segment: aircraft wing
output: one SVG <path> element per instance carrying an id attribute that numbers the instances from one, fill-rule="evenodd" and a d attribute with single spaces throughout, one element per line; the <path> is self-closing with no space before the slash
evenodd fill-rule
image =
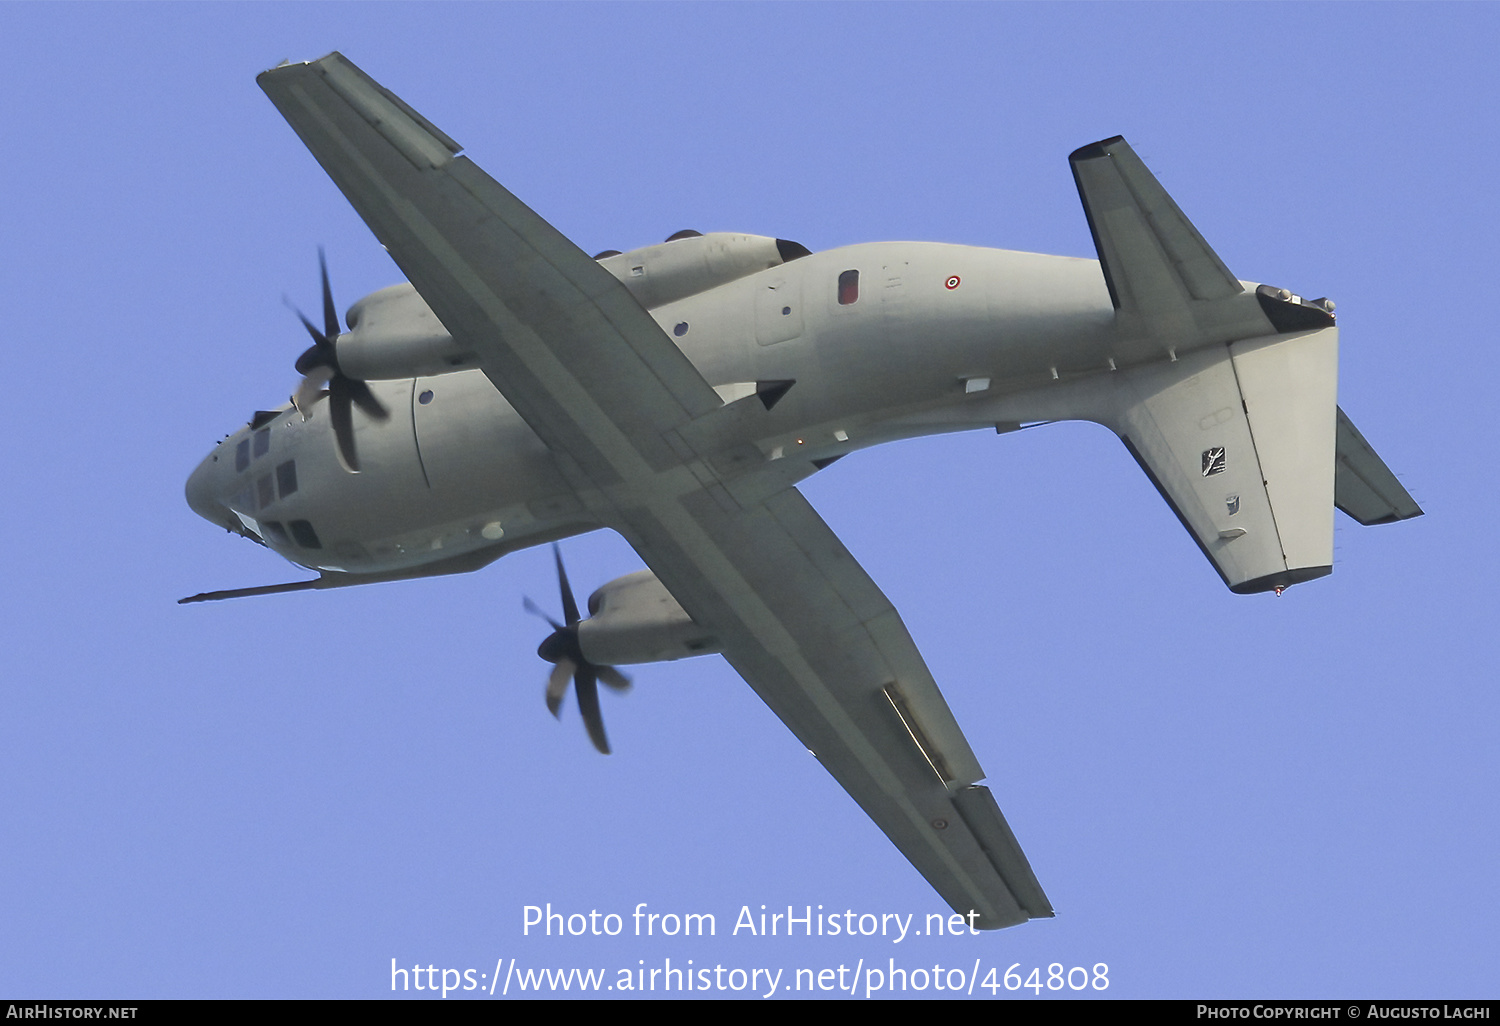
<path id="1" fill-rule="evenodd" d="M 487 376 L 552 450 L 592 514 L 625 536 L 692 618 L 721 641 L 727 659 L 956 911 L 978 911 L 977 925 L 995 929 L 1053 912 L 988 789 L 974 785 L 984 774 L 893 606 L 798 492 L 780 483 L 757 449 L 726 451 L 714 441 L 725 418 L 756 414 L 757 403 L 724 406 L 693 366 L 617 280 L 463 156 L 457 144 L 337 53 L 310 64 L 282 66 L 260 75 L 260 84 L 451 333 L 475 351 Z"/>

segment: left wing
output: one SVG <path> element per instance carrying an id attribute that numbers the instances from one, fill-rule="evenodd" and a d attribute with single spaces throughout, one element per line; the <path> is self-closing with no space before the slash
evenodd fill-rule
<path id="1" fill-rule="evenodd" d="M 452 334 L 478 353 L 485 374 L 547 444 L 592 512 L 628 540 L 695 621 L 719 638 L 731 663 L 956 911 L 978 911 L 978 925 L 993 929 L 1053 912 L 988 789 L 974 785 L 984 774 L 894 608 L 798 492 L 786 486 L 754 446 L 725 447 L 723 423 L 753 413 L 760 403 L 722 404 L 694 367 L 617 280 L 458 152 L 454 142 L 336 53 L 311 64 L 283 66 L 263 74 L 258 81 Z"/>

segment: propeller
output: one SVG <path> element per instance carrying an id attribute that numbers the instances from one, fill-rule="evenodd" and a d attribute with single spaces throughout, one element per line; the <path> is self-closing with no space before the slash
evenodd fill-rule
<path id="1" fill-rule="evenodd" d="M 597 684 L 601 682 L 622 694 L 631 688 L 630 679 L 613 667 L 590 663 L 582 654 L 578 637 L 579 612 L 562 561 L 559 547 L 553 544 L 565 621 L 560 625 L 528 598 L 524 600 L 525 608 L 548 622 L 554 631 L 536 650 L 541 658 L 556 665 L 549 676 L 546 692 L 546 705 L 554 717 L 560 718 L 560 709 L 571 676 L 582 717 L 593 745 L 601 754 L 610 754 L 599 705 Z"/>
<path id="2" fill-rule="evenodd" d="M 354 437 L 351 407 L 356 405 L 368 416 L 377 421 L 388 420 L 389 412 L 364 381 L 344 375 L 338 363 L 336 343 L 341 331 L 329 280 L 324 253 L 320 246 L 319 251 L 324 327 L 321 331 L 297 308 L 287 301 L 315 343 L 296 360 L 295 369 L 304 376 L 293 398 L 294 405 L 306 416 L 326 384 L 332 425 L 342 462 L 349 471 L 358 473 L 359 466 Z"/>

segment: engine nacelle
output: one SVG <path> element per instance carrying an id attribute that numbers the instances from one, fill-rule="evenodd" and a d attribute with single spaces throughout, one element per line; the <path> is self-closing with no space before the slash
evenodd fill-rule
<path id="1" fill-rule="evenodd" d="M 477 356 L 457 343 L 410 283 L 403 283 L 374 292 L 355 303 L 345 316 L 349 329 L 336 340 L 337 359 L 342 373 L 356 380 L 383 380 L 433 376 L 478 366 Z M 729 233 L 692 234 L 626 253 L 603 256 L 598 263 L 619 278 L 646 310 L 663 305 L 809 254 L 799 243 L 767 237 Z"/>
<path id="2" fill-rule="evenodd" d="M 436 375 L 478 366 L 474 354 L 460 347 L 410 283 L 402 283 L 377 291 L 356 302 L 348 311 L 346 319 L 350 329 L 336 341 L 337 360 L 343 373 L 357 380 L 401 379 Z"/>
<path id="3" fill-rule="evenodd" d="M 601 255 L 598 263 L 625 284 L 642 306 L 649 310 L 717 287 L 810 253 L 798 243 L 761 236 L 720 232 L 704 234 L 684 234 L 667 242 L 619 254 Z"/>
<path id="4" fill-rule="evenodd" d="M 692 620 L 650 570 L 643 570 L 609 582 L 593 593 L 587 602 L 590 616 L 578 625 L 579 646 L 585 658 L 596 665 L 616 665 L 668 661 L 720 651 L 718 642 Z"/>

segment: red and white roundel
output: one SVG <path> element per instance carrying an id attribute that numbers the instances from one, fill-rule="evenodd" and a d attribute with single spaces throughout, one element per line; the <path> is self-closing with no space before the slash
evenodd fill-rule
<path id="1" fill-rule="evenodd" d="M 949 290 L 953 290 L 959 287 L 961 280 L 959 276 L 954 275 L 946 278 L 945 287 Z"/>

